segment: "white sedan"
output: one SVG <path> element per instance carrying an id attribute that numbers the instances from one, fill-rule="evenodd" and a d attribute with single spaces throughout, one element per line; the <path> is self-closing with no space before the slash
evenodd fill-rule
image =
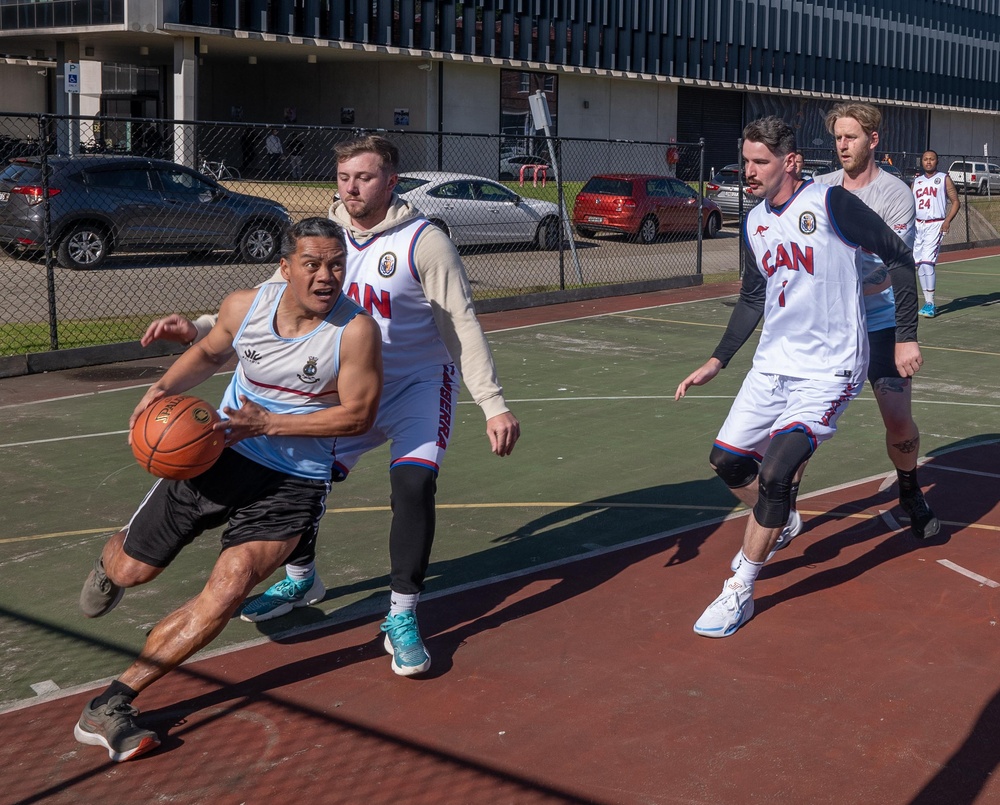
<path id="1" fill-rule="evenodd" d="M 423 171 L 400 174 L 396 192 L 404 199 L 412 204 L 427 218 L 445 231 L 457 246 L 482 244 L 531 243 L 542 249 L 558 249 L 561 234 L 559 208 L 555 203 L 520 196 L 501 184 L 479 176 L 447 172 Z"/>

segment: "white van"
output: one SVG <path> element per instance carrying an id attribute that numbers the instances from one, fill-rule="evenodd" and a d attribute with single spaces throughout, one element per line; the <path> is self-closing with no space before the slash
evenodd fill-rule
<path id="1" fill-rule="evenodd" d="M 975 161 L 956 161 L 951 164 L 948 172 L 957 189 L 961 192 L 975 193 L 980 195 L 991 194 L 1000 192 L 1000 166 L 995 164 Z"/>

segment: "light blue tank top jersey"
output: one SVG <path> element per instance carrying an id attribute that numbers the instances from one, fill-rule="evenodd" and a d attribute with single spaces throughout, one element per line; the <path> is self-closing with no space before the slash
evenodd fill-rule
<path id="1" fill-rule="evenodd" d="M 344 328 L 363 309 L 342 295 L 321 324 L 308 334 L 294 338 L 285 338 L 275 333 L 274 320 L 278 305 L 288 286 L 282 282 L 262 285 L 234 340 L 239 364 L 223 397 L 223 407 L 239 408 L 241 394 L 270 411 L 281 414 L 307 414 L 338 405 L 337 382 L 340 364 L 340 347 Z M 322 480 L 329 480 L 334 438 L 260 436 L 237 442 L 232 448 L 242 455 L 269 468 L 298 477 Z"/>

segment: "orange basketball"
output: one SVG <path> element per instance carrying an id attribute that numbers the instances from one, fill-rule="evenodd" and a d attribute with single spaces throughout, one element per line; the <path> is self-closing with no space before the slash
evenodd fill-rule
<path id="1" fill-rule="evenodd" d="M 221 420 L 214 406 L 194 396 L 177 395 L 157 400 L 140 414 L 131 430 L 131 445 L 133 453 L 141 466 L 153 475 L 166 479 L 181 480 L 195 477 L 210 468 L 220 456 L 225 444 L 224 432 L 211 430 L 213 425 Z"/>

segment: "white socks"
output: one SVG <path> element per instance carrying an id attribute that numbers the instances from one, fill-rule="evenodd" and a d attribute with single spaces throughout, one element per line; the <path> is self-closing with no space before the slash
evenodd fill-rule
<path id="1" fill-rule="evenodd" d="M 314 561 L 305 566 L 290 564 L 286 565 L 286 574 L 289 579 L 296 582 L 302 582 L 314 576 L 316 571 L 315 561 Z"/>
<path id="2" fill-rule="evenodd" d="M 390 610 L 389 614 L 392 616 L 415 610 L 420 597 L 419 593 L 415 594 L 403 594 L 395 591 L 391 591 L 390 602 Z"/>
<path id="3" fill-rule="evenodd" d="M 742 558 L 735 572 L 735 578 L 747 588 L 752 590 L 754 583 L 765 563 L 763 562 L 754 562 L 748 559 L 745 554 L 741 551 Z"/>
<path id="4" fill-rule="evenodd" d="M 921 287 L 927 304 L 934 305 L 934 295 L 936 283 L 936 273 L 934 265 L 921 263 L 918 267 L 917 271 Z"/>

